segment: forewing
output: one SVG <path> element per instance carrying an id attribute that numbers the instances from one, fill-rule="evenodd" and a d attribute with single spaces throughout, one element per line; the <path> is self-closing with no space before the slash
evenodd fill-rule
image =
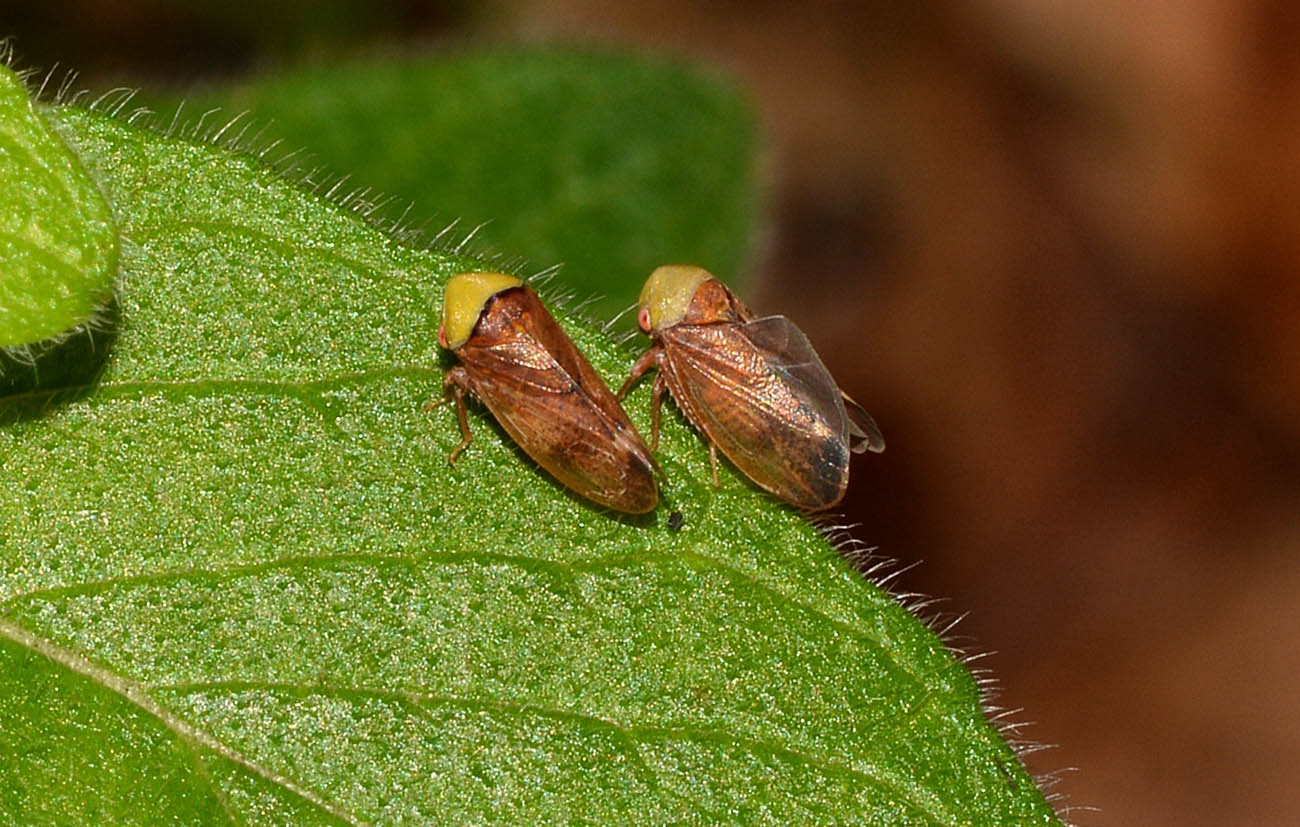
<path id="1" fill-rule="evenodd" d="M 800 329 L 784 316 L 772 316 L 750 322 L 742 328 L 746 335 L 765 356 L 769 365 L 783 376 L 795 393 L 829 422 L 844 421 L 846 430 L 846 437 L 853 453 L 861 453 L 865 451 L 882 452 L 885 446 L 883 436 L 871 415 L 850 397 L 840 391 L 806 336 Z"/>
<path id="2" fill-rule="evenodd" d="M 770 369 L 780 376 L 793 395 L 797 397 L 834 431 L 847 440 L 850 429 L 841 392 L 804 333 L 785 316 L 770 316 L 752 321 L 742 326 L 742 332 L 764 359 Z"/>
<path id="3" fill-rule="evenodd" d="M 845 415 L 833 382 L 799 330 L 777 316 L 778 322 L 676 326 L 665 334 L 669 386 L 683 411 L 736 466 L 763 487 L 804 508 L 824 508 L 838 501 L 847 482 L 848 457 Z M 824 390 L 828 384 L 833 395 L 809 391 Z M 819 384 L 818 368 L 825 381 Z"/>
<path id="4" fill-rule="evenodd" d="M 882 434 L 873 417 L 849 396 L 841 393 L 843 403 L 848 420 L 850 446 L 853 453 L 862 453 L 869 450 L 876 453 L 884 452 L 885 442 Z"/>
<path id="5" fill-rule="evenodd" d="M 469 370 L 475 394 L 525 452 L 559 480 L 585 496 L 620 510 L 640 510 L 633 502 L 654 504 L 652 462 L 639 438 L 615 422 L 578 379 L 571 375 L 549 351 L 525 336 L 515 340 L 461 354 L 463 365 Z"/>

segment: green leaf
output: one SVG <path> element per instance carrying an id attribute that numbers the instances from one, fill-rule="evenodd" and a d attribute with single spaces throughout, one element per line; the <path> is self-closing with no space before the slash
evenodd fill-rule
<path id="1" fill-rule="evenodd" d="M 394 197 L 393 214 L 412 202 L 418 222 L 434 211 L 443 224 L 459 218 L 459 236 L 477 227 L 476 246 L 527 259 L 535 269 L 562 262 L 565 285 L 580 296 L 598 295 L 591 312 L 606 318 L 634 303 L 643 279 L 660 263 L 694 263 L 738 283 L 746 274 L 757 202 L 754 117 L 741 97 L 724 81 L 669 62 L 620 59 L 609 54 L 547 51 L 359 62 L 341 66 L 299 70 L 237 88 L 200 93 L 184 103 L 192 115 L 220 106 L 205 122 L 218 125 L 232 113 L 249 112 L 223 136 L 258 131 L 262 142 L 279 141 L 279 148 L 306 149 L 307 166 L 324 165 L 320 178 L 347 174 L 346 189 L 367 188 Z"/>
<path id="2" fill-rule="evenodd" d="M 106 204 L 70 150 L 57 138 L 34 108 L 19 77 L 0 66 L 0 220 L 0 348 L 30 345 L 57 336 L 91 317 L 108 295 L 116 272 L 118 255 L 117 236 Z"/>
<path id="3" fill-rule="evenodd" d="M 424 411 L 445 370 L 434 339 L 440 284 L 473 260 L 401 246 L 365 222 L 243 156 L 150 133 L 84 110 L 44 110 L 106 197 L 124 239 L 115 336 L 84 351 L 101 364 L 78 397 L 45 375 L 0 400 L 0 758 L 0 822 L 458 823 L 468 821 L 640 823 L 690 822 L 1053 823 L 1053 812 L 1007 745 L 983 717 L 974 679 L 933 633 L 860 575 L 804 520 L 726 470 L 719 489 L 709 485 L 707 450 L 680 418 L 667 416 L 660 455 L 667 477 L 658 515 L 636 520 L 605 513 L 561 489 L 516 450 L 484 413 L 471 418 L 476 439 L 453 470 L 445 459 L 460 437 L 452 410 Z M 633 358 L 590 325 L 559 315 L 607 379 L 621 378 Z M 648 382 L 628 402 L 634 420 L 647 423 Z M 665 525 L 675 509 L 686 519 L 678 532 Z"/>

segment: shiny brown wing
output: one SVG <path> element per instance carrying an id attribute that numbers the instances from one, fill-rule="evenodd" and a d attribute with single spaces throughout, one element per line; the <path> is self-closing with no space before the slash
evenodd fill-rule
<path id="1" fill-rule="evenodd" d="M 769 317 L 742 324 L 679 325 L 662 332 L 665 378 L 677 402 L 692 422 L 743 472 L 762 487 L 800 507 L 813 510 L 831 507 L 842 498 L 849 475 L 848 422 L 838 389 L 803 334 L 785 317 Z"/>
<path id="2" fill-rule="evenodd" d="M 885 446 L 883 436 L 871 415 L 855 401 L 840 390 L 803 332 L 785 316 L 771 316 L 749 322 L 743 327 L 746 334 L 758 349 L 765 353 L 771 366 L 789 382 L 792 389 L 831 423 L 843 418 L 846 438 L 853 453 L 882 452 Z"/>
<path id="3" fill-rule="evenodd" d="M 620 407 L 616 415 L 600 402 L 612 395 L 593 372 L 586 377 L 573 358 L 592 371 L 570 340 L 561 333 L 564 342 L 538 340 L 528 330 L 493 344 L 475 345 L 472 339 L 458 351 L 476 396 L 486 405 L 509 435 L 533 459 L 565 485 L 600 504 L 628 513 L 642 513 L 652 510 L 658 502 L 653 459 Z M 567 371 L 555 354 L 560 349 L 571 369 Z M 595 391 L 590 378 L 600 383 Z"/>

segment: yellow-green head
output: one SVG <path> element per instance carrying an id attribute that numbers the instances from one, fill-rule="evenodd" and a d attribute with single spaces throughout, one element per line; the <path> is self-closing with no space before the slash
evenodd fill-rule
<path id="1" fill-rule="evenodd" d="M 524 284 L 518 278 L 500 273 L 486 272 L 468 272 L 455 275 L 445 285 L 442 312 L 442 324 L 439 334 L 440 344 L 452 350 L 457 349 L 468 340 L 483 309 L 490 298 L 500 292 Z"/>
<path id="2" fill-rule="evenodd" d="M 697 266 L 681 265 L 660 266 L 650 275 L 642 289 L 638 304 L 638 325 L 647 333 L 677 324 L 684 317 L 699 286 L 713 277 L 709 272 Z"/>

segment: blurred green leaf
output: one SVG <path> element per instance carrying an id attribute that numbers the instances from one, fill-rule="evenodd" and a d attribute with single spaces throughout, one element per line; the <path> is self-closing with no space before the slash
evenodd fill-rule
<path id="1" fill-rule="evenodd" d="M 362 188 L 394 198 L 390 217 L 412 205 L 406 221 L 438 231 L 453 219 L 461 223 L 447 237 L 453 242 L 478 226 L 474 248 L 524 258 L 533 270 L 563 263 L 563 283 L 581 298 L 597 295 L 592 314 L 608 318 L 633 303 L 648 272 L 663 263 L 694 263 L 743 285 L 754 235 L 757 195 L 755 117 L 737 91 L 724 81 L 673 63 L 586 52 L 544 50 L 520 53 L 478 53 L 459 57 L 390 59 L 295 71 L 235 88 L 199 91 L 184 101 L 188 118 L 220 106 L 205 122 L 219 125 L 241 112 L 249 113 L 225 135 L 259 131 L 261 142 L 279 141 L 280 150 L 304 150 L 303 165 L 322 166 L 318 179 L 347 174 L 345 190 Z"/>
<path id="2" fill-rule="evenodd" d="M 451 410 L 424 411 L 444 372 L 434 340 L 439 285 L 473 260 L 407 247 L 246 157 L 136 129 L 95 113 L 54 107 L 45 111 L 105 195 L 124 239 L 115 338 L 93 350 L 97 379 L 76 398 L 45 375 L 0 401 L 0 744 L 0 823 L 236 822 L 243 823 L 675 822 L 1053 823 L 1053 813 L 1008 746 L 983 717 L 974 679 L 938 638 L 831 549 L 810 524 L 727 471 L 713 489 L 701 440 L 676 416 L 666 419 L 660 457 L 667 475 L 659 514 L 635 520 L 604 513 L 560 488 L 521 455 L 484 414 L 472 419 L 477 438 L 453 470 L 445 460 L 459 436 Z M 622 377 L 633 357 L 591 326 L 558 314 L 606 378 Z M 628 402 L 633 418 L 646 425 L 648 382 Z M 674 509 L 686 518 L 679 532 L 665 526 Z"/>
<path id="3" fill-rule="evenodd" d="M 0 347 L 30 345 L 54 337 L 87 320 L 108 297 L 116 271 L 118 254 L 117 237 L 107 206 L 74 156 L 49 128 L 33 106 L 20 79 L 7 69 L 0 72 L 0 223 Z"/>

